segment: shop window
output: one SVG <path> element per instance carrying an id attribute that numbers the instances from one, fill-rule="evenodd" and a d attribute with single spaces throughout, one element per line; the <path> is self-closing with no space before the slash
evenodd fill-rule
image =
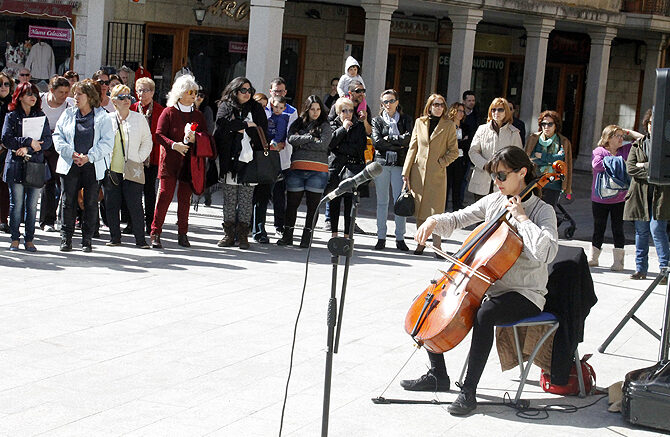
<path id="1" fill-rule="evenodd" d="M 118 68 L 125 65 L 135 71 L 142 62 L 144 55 L 144 25 L 140 24 L 135 24 L 115 22 L 110 22 L 108 25 L 108 35 L 106 53 L 106 65 L 110 65 Z"/>

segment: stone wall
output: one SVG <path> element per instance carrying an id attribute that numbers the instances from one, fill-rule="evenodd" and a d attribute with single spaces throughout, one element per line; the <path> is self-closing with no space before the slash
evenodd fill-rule
<path id="1" fill-rule="evenodd" d="M 622 42 L 615 39 L 611 51 L 603 118 L 603 127 L 613 123 L 627 129 L 632 129 L 636 128 L 635 124 L 636 112 L 640 87 L 640 73 L 644 68 L 644 64 L 636 65 L 635 59 L 636 53 L 636 42 Z M 641 108 L 642 114 L 647 108 Z"/>

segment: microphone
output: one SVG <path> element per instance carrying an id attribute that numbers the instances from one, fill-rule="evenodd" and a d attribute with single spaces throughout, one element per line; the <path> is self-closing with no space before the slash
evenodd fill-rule
<path id="1" fill-rule="evenodd" d="M 342 180 L 337 188 L 325 196 L 324 199 L 328 201 L 332 200 L 342 195 L 351 191 L 360 185 L 370 180 L 375 178 L 381 174 L 383 170 L 382 166 L 376 162 L 371 162 L 360 172 L 353 177 Z"/>

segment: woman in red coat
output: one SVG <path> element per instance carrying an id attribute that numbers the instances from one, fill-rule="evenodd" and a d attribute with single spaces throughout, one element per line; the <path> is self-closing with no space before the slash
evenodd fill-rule
<path id="1" fill-rule="evenodd" d="M 165 108 L 157 102 L 153 100 L 155 89 L 155 82 L 150 78 L 144 77 L 139 79 L 135 83 L 135 88 L 139 101 L 131 105 L 131 110 L 138 112 L 145 116 L 149 124 L 153 142 L 153 148 L 150 155 L 149 164 L 145 169 L 144 201 L 145 205 L 145 210 L 146 232 L 150 233 L 154 215 L 154 210 L 156 202 L 156 184 L 160 154 L 160 145 L 156 132 L 159 118 Z"/>
<path id="2" fill-rule="evenodd" d="M 177 211 L 178 219 L 178 244 L 183 247 L 191 247 L 187 237 L 188 225 L 188 218 L 192 191 L 190 166 L 191 150 L 195 144 L 199 135 L 206 132 L 206 124 L 202 113 L 195 108 L 194 104 L 199 87 L 192 76 L 185 75 L 178 78 L 174 83 L 168 95 L 167 106 L 159 118 L 156 133 L 158 141 L 161 146 L 158 173 L 160 183 L 157 201 L 151 231 L 151 240 L 153 248 L 162 248 L 160 237 L 168 208 L 171 202 L 178 182 L 179 186 L 177 190 L 178 207 Z M 197 123 L 196 132 L 190 131 L 186 135 L 185 130 L 188 123 Z"/>

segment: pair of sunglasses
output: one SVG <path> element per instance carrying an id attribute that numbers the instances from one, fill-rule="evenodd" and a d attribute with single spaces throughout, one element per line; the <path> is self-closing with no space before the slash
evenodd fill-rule
<path id="1" fill-rule="evenodd" d="M 383 100 L 382 103 L 383 105 L 387 105 L 392 104 L 398 101 L 396 100 L 398 99 L 390 99 L 388 100 Z"/>
<path id="2" fill-rule="evenodd" d="M 110 80 L 102 80 L 98 79 L 97 81 L 100 85 L 104 85 L 109 86 L 110 82 Z"/>
<path id="3" fill-rule="evenodd" d="M 132 101 L 133 99 L 133 97 L 131 95 L 127 94 L 122 94 L 114 97 L 114 99 L 119 100 L 128 100 Z"/>
<path id="4" fill-rule="evenodd" d="M 239 89 L 238 88 L 238 92 L 242 94 L 253 93 L 253 88 L 248 88 L 244 87 Z"/>
<path id="5" fill-rule="evenodd" d="M 511 170 L 511 171 L 504 172 L 506 171 L 501 171 L 495 172 L 490 174 L 490 176 L 493 181 L 498 180 L 502 182 L 505 182 L 509 174 L 512 173 L 518 172 L 520 170 Z"/>

